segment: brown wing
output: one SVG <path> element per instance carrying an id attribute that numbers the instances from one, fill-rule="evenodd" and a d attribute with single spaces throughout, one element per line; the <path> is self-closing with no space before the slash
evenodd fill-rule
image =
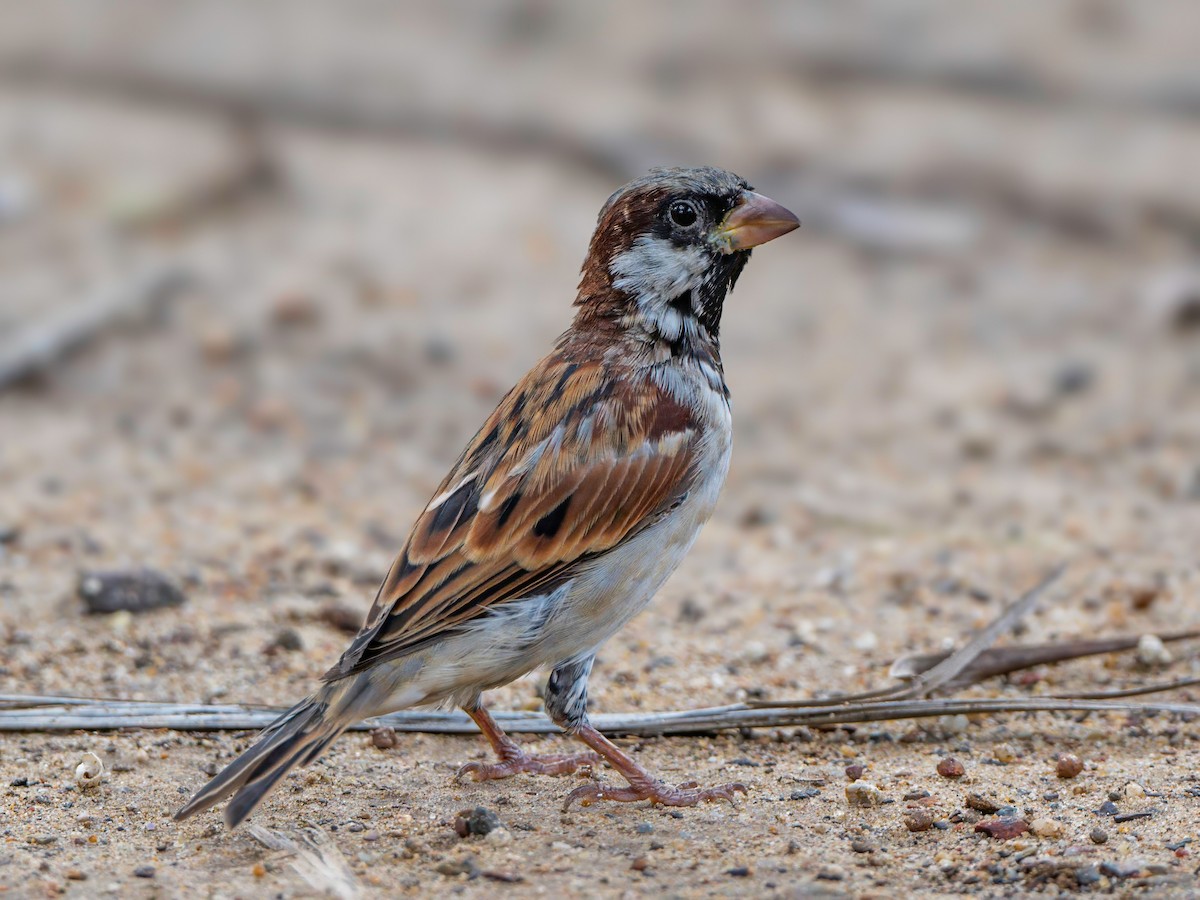
<path id="1" fill-rule="evenodd" d="M 340 677 L 395 657 L 478 616 L 496 604 L 548 590 L 570 578 L 578 564 L 608 550 L 651 521 L 685 494 L 691 475 L 695 426 L 686 408 L 655 385 L 620 377 L 622 372 L 600 362 L 571 362 L 560 352 L 544 360 L 510 392 L 480 430 L 418 520 L 382 586 L 364 627 L 327 678 Z"/>

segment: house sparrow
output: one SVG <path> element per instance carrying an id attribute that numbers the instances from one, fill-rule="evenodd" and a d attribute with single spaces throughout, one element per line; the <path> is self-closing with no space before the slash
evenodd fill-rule
<path id="1" fill-rule="evenodd" d="M 357 720 L 419 705 L 456 703 L 474 720 L 499 757 L 494 764 L 470 763 L 458 772 L 483 781 L 526 773 L 565 774 L 604 759 L 629 783 L 623 788 L 593 781 L 570 792 L 565 802 L 638 801 L 685 807 L 746 791 L 739 783 L 703 789 L 690 782 L 674 787 L 657 780 L 588 723 L 587 682 L 597 650 L 645 606 L 684 557 L 713 510 L 731 459 L 731 414 L 718 343 L 723 304 L 755 247 L 798 228 L 796 216 L 731 173 L 714 168 L 657 169 L 617 190 L 602 208 L 582 271 L 573 323 L 543 360 L 509 391 L 466 448 L 423 511 L 384 581 L 362 628 L 319 689 L 268 726 L 251 746 L 175 814 L 180 821 L 233 795 L 224 815 L 229 828 L 238 825 L 289 770 L 313 762 L 342 731 Z M 541 667 L 551 668 L 544 703 L 550 719 L 595 752 L 576 755 L 528 755 L 500 729 L 481 701 L 481 694 Z"/>

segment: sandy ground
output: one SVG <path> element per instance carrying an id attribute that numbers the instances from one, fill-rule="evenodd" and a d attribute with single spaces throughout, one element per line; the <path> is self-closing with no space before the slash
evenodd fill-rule
<path id="1" fill-rule="evenodd" d="M 1200 336 L 1185 311 L 1196 295 L 1194 220 L 1182 149 L 1200 140 L 1195 119 L 1102 112 L 1081 124 L 1055 108 L 957 100 L 934 88 L 813 84 L 771 71 L 741 140 L 718 158 L 785 203 L 804 201 L 778 155 L 793 137 L 826 169 L 916 190 L 926 238 L 888 248 L 835 227 L 811 227 L 758 252 L 728 305 L 722 346 L 735 406 L 736 452 L 727 490 L 713 522 L 651 608 L 604 649 L 591 683 L 595 711 L 667 709 L 875 687 L 898 655 L 957 643 L 1058 561 L 1071 567 L 1018 639 L 1159 633 L 1196 626 L 1200 586 Z M 157 208 L 231 153 L 228 133 L 158 109 L 0 85 L 6 171 L 40 188 L 1 246 L 12 287 L 0 315 L 4 335 L 146 268 L 170 263 L 197 275 L 159 314 L 126 323 L 37 379 L 0 393 L 0 692 L 281 704 L 303 697 L 347 641 L 320 614 L 331 602 L 364 612 L 411 520 L 477 423 L 568 322 L 576 273 L 596 209 L 615 185 L 611 177 L 536 155 L 494 154 L 462 142 L 396 141 L 283 128 L 269 136 L 281 186 L 190 223 L 130 237 L 128 218 Z M 361 894 L 874 896 L 1093 892 L 1195 894 L 1200 751 L 1194 725 L 1174 717 L 1028 715 L 813 731 L 805 729 L 620 742 L 666 780 L 745 781 L 751 793 L 741 802 L 672 812 L 631 804 L 559 811 L 572 778 L 457 785 L 455 768 L 486 753 L 482 739 L 404 734 L 386 751 L 354 733 L 273 794 L 252 822 L 284 837 L 309 827 Z M 173 809 L 249 742 L 250 734 L 110 733 L 0 736 L 0 891 L 15 896 L 298 897 L 320 895 L 322 880 L 212 813 L 176 825 Z M 1200 660 L 1188 644 L 1152 671 L 1127 655 L 1099 658 L 986 688 L 1003 696 L 1113 687 L 1196 674 Z M 184 586 L 185 605 L 144 614 L 86 617 L 75 590 L 81 571 L 156 567 Z M 970 793 L 1039 823 L 1038 833 L 1000 841 L 976 833 Z M 860 764 L 885 801 L 868 809 L 848 804 L 846 766 Z M 456 835 L 455 814 L 482 805 L 506 826 L 486 837 Z M 539 680 L 533 676 L 494 693 L 496 708 L 537 708 Z M 990 173 L 1001 187 L 981 193 L 934 183 L 953 167 Z M 106 764 L 102 785 L 80 791 L 72 774 L 90 752 Z M 696 146 L 719 151 L 725 123 L 697 124 Z M 1067 751 L 1084 759 L 1079 777 L 1056 778 L 1054 757 Z M 903 818 L 927 808 L 937 827 L 910 834 Z M 1151 816 L 1121 822 L 1097 811 L 1105 803 Z M 948 754 L 966 768 L 959 780 L 936 774 Z M 983 143 L 964 124 L 974 116 L 994 129 Z M 924 145 L 897 123 L 940 138 Z M 1104 179 L 1097 140 L 1116 175 Z M 559 751 L 563 737 L 532 742 Z"/>

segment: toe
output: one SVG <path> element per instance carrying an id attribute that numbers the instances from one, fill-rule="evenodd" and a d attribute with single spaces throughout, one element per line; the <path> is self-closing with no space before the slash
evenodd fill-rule
<path id="1" fill-rule="evenodd" d="M 470 762 L 461 766 L 457 771 L 454 777 L 456 782 L 462 782 L 468 775 L 473 776 L 473 780 L 480 781 L 486 778 L 485 772 L 492 766 L 478 762 Z"/>

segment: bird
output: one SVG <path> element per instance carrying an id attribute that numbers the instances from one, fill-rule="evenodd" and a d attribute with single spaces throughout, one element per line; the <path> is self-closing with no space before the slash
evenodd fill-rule
<path id="1" fill-rule="evenodd" d="M 733 174 L 715 167 L 656 168 L 613 192 L 600 211 L 581 272 L 573 321 L 547 354 L 505 395 L 457 459 L 421 514 L 382 583 L 361 629 L 315 691 L 265 728 L 250 747 L 194 795 L 174 816 L 181 821 L 230 797 L 223 815 L 229 829 L 238 826 L 289 771 L 314 762 L 347 727 L 363 719 L 411 707 L 458 705 L 468 714 L 496 753 L 496 762 L 463 765 L 457 776 L 486 781 L 524 773 L 562 775 L 606 763 L 626 781 L 623 786 L 593 779 L 568 793 L 564 806 L 614 800 L 686 807 L 747 792 L 740 782 L 704 788 L 690 780 L 674 786 L 655 777 L 589 723 L 588 678 L 600 647 L 643 609 L 683 559 L 712 513 L 729 469 L 732 439 L 730 395 L 719 350 L 723 305 L 751 256 L 751 249 L 799 228 L 798 217 Z M 500 728 L 482 700 L 483 693 L 541 668 L 550 670 L 543 702 L 550 720 L 589 748 L 586 753 L 537 756 L 527 752 Z"/>

